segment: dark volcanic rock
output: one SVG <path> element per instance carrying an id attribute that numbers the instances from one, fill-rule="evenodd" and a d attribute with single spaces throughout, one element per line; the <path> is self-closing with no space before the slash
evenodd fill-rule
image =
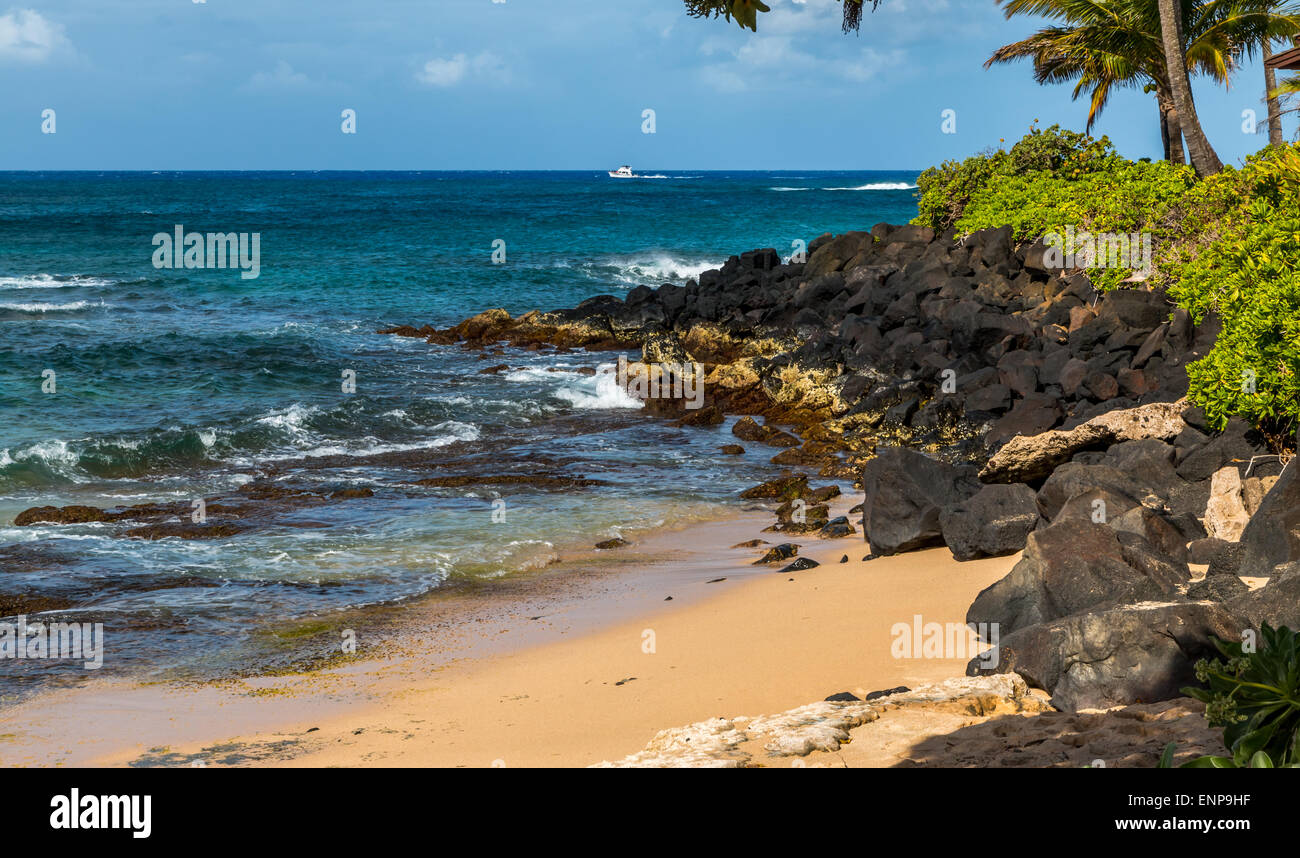
<path id="1" fill-rule="evenodd" d="M 1215 538 L 1207 538 L 1192 541 L 1188 546 L 1189 556 L 1189 563 L 1203 565 L 1210 565 L 1222 552 L 1230 550 L 1238 544 Z"/>
<path id="2" fill-rule="evenodd" d="M 791 543 L 786 543 L 774 547 L 768 550 L 763 557 L 752 565 L 764 565 L 783 561 L 794 557 L 798 554 L 799 546 Z"/>
<path id="3" fill-rule="evenodd" d="M 1209 602 L 1168 602 L 1118 607 L 1074 615 L 1025 628 L 999 640 L 998 665 L 993 671 L 982 667 L 982 658 L 971 661 L 967 674 L 1015 672 L 1052 695 L 1052 705 L 1066 712 L 1165 700 L 1181 696 L 1180 688 L 1195 683 L 1194 664 L 1198 659 L 1218 655 L 1211 639 L 1238 640 L 1243 624 L 1231 611 Z"/>
<path id="4" fill-rule="evenodd" d="M 943 542 L 940 520 L 942 510 L 959 503 L 977 492 L 981 487 L 976 480 L 953 467 L 906 448 L 890 447 L 879 451 L 877 457 L 866 464 L 863 471 L 864 492 L 863 529 L 874 554 L 879 556 L 896 554 Z"/>
<path id="5" fill-rule="evenodd" d="M 1128 473 L 1103 465 L 1089 465 L 1079 462 L 1070 462 L 1059 467 L 1048 479 L 1038 493 L 1038 505 L 1045 519 L 1054 520 L 1069 500 L 1085 492 L 1103 490 L 1138 505 L 1149 492 L 1140 485 Z M 1108 517 L 1114 517 L 1117 512 L 1109 507 L 1105 510 Z"/>
<path id="6" fill-rule="evenodd" d="M 774 426 L 758 424 L 753 418 L 748 416 L 740 419 L 732 428 L 732 433 L 742 440 L 760 443 L 776 447 L 797 447 L 801 443 L 798 438 Z"/>
<path id="7" fill-rule="evenodd" d="M 940 526 L 944 540 L 956 559 L 962 561 L 1013 554 L 1023 549 L 1028 535 L 1039 525 L 1040 517 L 1034 490 L 1024 484 L 984 486 L 977 494 L 940 513 Z"/>
<path id="8" fill-rule="evenodd" d="M 148 540 L 157 540 L 169 538 L 177 538 L 193 540 L 223 539 L 242 533 L 245 528 L 227 523 L 198 523 L 182 522 L 154 524 L 127 530 L 122 535 L 126 537 Z"/>
<path id="9" fill-rule="evenodd" d="M 28 509 L 19 513 L 14 520 L 14 526 L 21 527 L 39 523 L 69 524 L 110 521 L 110 516 L 99 508 L 87 506 L 73 505 L 62 507 L 47 506 Z"/>
<path id="10" fill-rule="evenodd" d="M 1093 488 L 1084 490 L 1072 496 L 1060 508 L 1050 522 L 1055 523 L 1069 520 L 1099 524 L 1108 524 L 1113 520 L 1140 506 L 1138 502 L 1131 498 L 1103 488 Z"/>
<path id="11" fill-rule="evenodd" d="M 12 617 L 22 614 L 34 614 L 50 611 L 58 611 L 73 607 L 75 602 L 67 598 L 24 594 L 12 595 L 0 593 L 0 617 Z"/>
<path id="12" fill-rule="evenodd" d="M 824 538 L 843 538 L 856 534 L 856 529 L 852 526 L 847 517 L 842 516 L 831 520 L 824 525 L 819 531 L 819 535 Z"/>
<path id="13" fill-rule="evenodd" d="M 1238 576 L 1241 568 L 1244 555 L 1244 547 L 1239 543 L 1233 543 L 1213 556 L 1207 572 L 1207 576 L 1227 575 Z"/>
<path id="14" fill-rule="evenodd" d="M 353 488 L 340 489 L 333 492 L 329 496 L 331 500 L 341 500 L 369 498 L 374 497 L 374 490 L 365 487 Z"/>
<path id="15" fill-rule="evenodd" d="M 874 691 L 866 694 L 865 701 L 872 701 L 899 694 L 911 692 L 911 688 L 906 686 L 898 686 L 893 688 Z"/>
<path id="16" fill-rule="evenodd" d="M 1189 577 L 1186 568 L 1157 560 L 1152 553 L 1122 544 L 1115 531 L 1107 526 L 1068 520 L 1030 534 L 1023 559 L 1002 579 L 979 594 L 967 613 L 967 623 L 997 623 L 1003 635 L 1034 625 L 1093 608 L 1104 603 L 1129 603 L 1172 597 Z"/>
<path id="17" fill-rule="evenodd" d="M 1180 564 L 1185 566 L 1189 560 L 1187 541 L 1171 521 L 1160 514 L 1145 507 L 1138 507 L 1110 520 L 1109 525 L 1117 531 L 1130 533 L 1140 537 L 1158 552 Z"/>
<path id="18" fill-rule="evenodd" d="M 1189 586 L 1187 590 L 1187 598 L 1194 600 L 1205 600 L 1223 603 L 1227 603 L 1247 595 L 1250 591 L 1248 586 L 1236 574 L 1207 574 L 1206 578 Z M 1247 612 L 1237 611 L 1243 617 L 1248 616 Z"/>
<path id="19" fill-rule="evenodd" d="M 1252 628 L 1258 629 L 1265 621 L 1275 627 L 1287 626 L 1292 629 L 1300 628 L 1300 562 L 1294 562 L 1272 569 L 1269 583 L 1255 591 L 1239 595 L 1228 604 L 1229 609 L 1249 623 Z"/>
<path id="20" fill-rule="evenodd" d="M 1210 479 L 1215 472 L 1230 464 L 1235 464 L 1244 469 L 1254 456 L 1266 454 L 1267 450 L 1262 444 L 1254 442 L 1249 425 L 1237 418 L 1232 418 L 1222 433 L 1214 437 L 1207 443 L 1191 450 L 1182 458 L 1178 468 L 1179 475 L 1192 483 Z"/>
<path id="21" fill-rule="evenodd" d="M 818 567 L 821 564 L 808 558 L 799 558 L 793 563 L 778 571 L 782 573 L 786 573 L 806 570 Z"/>
<path id="22" fill-rule="evenodd" d="M 1257 577 L 1269 576 L 1276 566 L 1300 560 L 1300 478 L 1296 475 L 1300 467 L 1300 459 L 1293 459 L 1287 466 L 1276 484 L 1266 496 L 1242 534 L 1243 557 L 1239 572 L 1242 576 Z"/>
<path id="23" fill-rule="evenodd" d="M 746 490 L 741 493 L 741 497 L 747 499 L 780 499 L 785 500 L 804 497 L 808 491 L 808 477 L 801 475 L 789 475 L 759 485 Z"/>

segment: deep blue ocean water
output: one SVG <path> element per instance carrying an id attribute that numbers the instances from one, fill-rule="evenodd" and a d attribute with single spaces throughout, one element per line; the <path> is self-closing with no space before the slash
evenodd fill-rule
<path id="1" fill-rule="evenodd" d="M 544 566 L 568 546 L 717 514 L 745 486 L 774 468 L 757 449 L 737 463 L 715 455 L 729 432 L 672 429 L 642 419 L 604 371 L 592 378 L 572 371 L 612 361 L 613 356 L 507 354 L 511 372 L 483 376 L 477 354 L 374 333 L 395 324 L 448 326 L 486 308 L 553 309 L 642 284 L 680 283 L 747 249 L 771 246 L 789 256 L 795 241 L 915 217 L 915 173 L 700 173 L 663 170 L 646 179 L 618 180 L 594 173 L 0 173 L 0 594 L 59 597 L 87 620 L 105 621 L 113 664 L 163 668 L 203 654 L 214 661 L 259 623 L 296 619 L 413 596 L 457 579 L 493 577 Z M 12 527 L 13 516 L 29 506 L 79 503 L 106 506 L 193 498 L 235 489 L 273 460 L 298 480 L 376 487 L 376 497 L 311 511 L 311 521 L 210 541 L 120 539 L 107 525 Z M 313 456 L 445 449 L 451 457 L 483 457 L 507 470 L 543 463 L 558 473 L 602 477 L 610 486 L 578 493 L 401 488 L 416 475 L 375 464 L 316 472 L 295 467 Z M 153 237 L 179 225 L 196 232 L 260 233 L 260 276 L 243 280 L 238 269 L 155 269 Z M 506 521 L 492 521 L 491 503 L 506 497 Z M 341 392 L 342 371 L 356 372 L 356 393 Z M 55 373 L 56 392 L 42 392 L 46 371 Z M 506 263 L 492 260 L 502 241 Z"/>

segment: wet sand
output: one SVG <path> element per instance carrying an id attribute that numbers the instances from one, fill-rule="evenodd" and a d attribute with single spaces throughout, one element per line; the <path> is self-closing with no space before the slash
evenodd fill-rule
<path id="1" fill-rule="evenodd" d="M 365 627 L 357 627 L 358 653 L 331 667 L 299 674 L 184 685 L 110 681 L 46 693 L 0 714 L 0 763 L 7 765 L 584 766 L 637 753 L 659 730 L 715 717 L 784 711 L 835 694 L 923 684 L 963 675 L 966 659 L 899 659 L 891 655 L 891 627 L 920 615 L 925 622 L 962 623 L 974 595 L 1009 572 L 1017 556 L 958 564 L 944 548 L 866 562 L 862 535 L 836 540 L 762 533 L 772 515 L 753 511 L 738 518 L 655 535 L 629 550 L 622 568 L 584 567 L 591 559 L 575 558 L 558 570 L 502 589 L 489 599 L 461 594 L 403 605 L 398 633 L 371 644 Z M 753 538 L 802 544 L 801 554 L 823 564 L 811 570 L 777 574 L 782 565 L 752 566 L 762 550 L 730 548 Z M 848 495 L 833 505 L 832 517 L 855 502 Z"/>

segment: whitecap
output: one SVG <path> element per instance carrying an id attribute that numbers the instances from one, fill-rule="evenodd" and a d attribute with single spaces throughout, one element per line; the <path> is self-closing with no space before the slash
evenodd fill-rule
<path id="1" fill-rule="evenodd" d="M 84 275 L 57 276 L 46 273 L 16 277 L 10 277 L 0 276 L 0 289 L 9 289 L 13 290 L 59 288 L 98 287 L 113 285 L 113 281 Z"/>
<path id="2" fill-rule="evenodd" d="M 25 303 L 0 303 L 0 311 L 6 310 L 14 312 L 33 313 L 68 312 L 82 310 L 92 306 L 103 307 L 110 306 L 101 302 L 79 301 L 64 303 L 37 302 Z"/>
<path id="3" fill-rule="evenodd" d="M 916 184 L 900 183 L 871 183 L 853 187 L 829 187 L 821 189 L 827 191 L 870 191 L 893 190 L 911 190 L 919 188 Z"/>
<path id="4" fill-rule="evenodd" d="M 611 278 L 616 282 L 626 286 L 647 285 L 658 285 L 668 282 L 683 283 L 687 280 L 696 279 L 706 271 L 720 268 L 723 263 L 708 259 L 678 257 L 662 252 L 649 251 L 641 254 L 627 255 L 586 262 L 581 265 L 594 279 L 607 280 Z M 606 273 L 611 268 L 613 273 Z"/>

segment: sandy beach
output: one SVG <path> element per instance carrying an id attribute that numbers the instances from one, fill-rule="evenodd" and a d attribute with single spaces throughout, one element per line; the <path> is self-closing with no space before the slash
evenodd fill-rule
<path id="1" fill-rule="evenodd" d="M 945 548 L 865 562 L 863 539 L 795 539 L 817 568 L 785 574 L 752 564 L 760 550 L 730 547 L 757 537 L 780 543 L 780 534 L 761 534 L 771 517 L 755 511 L 738 519 L 695 526 L 689 534 L 690 552 L 681 533 L 661 533 L 630 550 L 655 562 L 579 581 L 571 572 L 494 601 L 492 609 L 446 599 L 411 606 L 401 634 L 370 651 L 362 628 L 356 661 L 308 673 L 192 685 L 105 683 L 42 694 L 0 718 L 0 757 L 5 765 L 203 765 L 523 767 L 585 766 L 637 753 L 659 730 L 714 717 L 782 711 L 846 691 L 854 693 L 934 682 L 963 675 L 966 659 L 896 659 L 891 654 L 891 627 L 919 615 L 927 622 L 961 623 L 973 596 L 1008 572 L 1016 557 L 957 564 Z M 846 495 L 834 509 L 841 515 L 853 501 Z"/>

